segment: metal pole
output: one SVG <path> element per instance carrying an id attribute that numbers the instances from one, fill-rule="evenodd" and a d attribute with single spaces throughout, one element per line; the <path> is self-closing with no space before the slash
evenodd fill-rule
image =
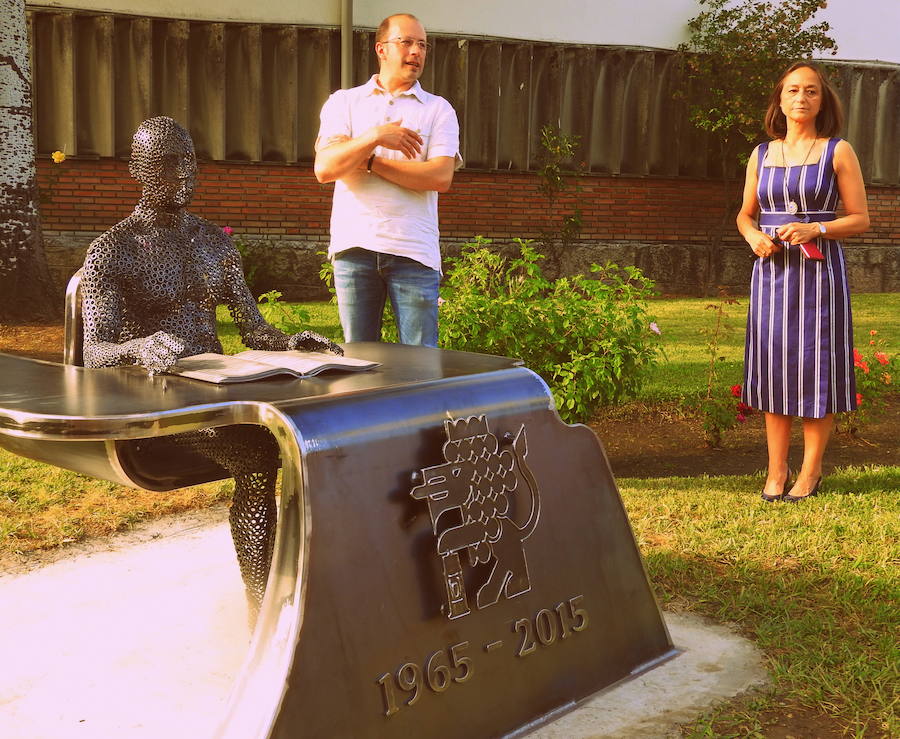
<path id="1" fill-rule="evenodd" d="M 344 90 L 353 86 L 353 0 L 341 0 L 341 85 Z"/>

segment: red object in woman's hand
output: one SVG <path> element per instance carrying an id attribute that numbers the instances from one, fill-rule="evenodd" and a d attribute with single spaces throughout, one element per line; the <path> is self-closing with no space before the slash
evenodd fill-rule
<path id="1" fill-rule="evenodd" d="M 817 246 L 815 241 L 811 241 L 798 245 L 805 258 L 818 261 L 820 260 L 824 260 L 824 256 Z M 790 242 L 782 239 L 776 234 L 770 237 L 773 243 L 786 247 L 791 246 Z"/>
<path id="2" fill-rule="evenodd" d="M 824 256 L 817 246 L 815 242 L 809 242 L 798 245 L 805 258 L 818 261 L 820 260 L 824 260 Z"/>

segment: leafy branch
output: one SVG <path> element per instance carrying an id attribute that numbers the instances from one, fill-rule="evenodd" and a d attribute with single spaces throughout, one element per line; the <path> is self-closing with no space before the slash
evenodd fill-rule
<path id="1" fill-rule="evenodd" d="M 688 22 L 690 39 L 678 47 L 682 55 L 683 70 L 690 84 L 688 90 L 679 95 L 688 102 L 689 119 L 697 128 L 716 135 L 722 143 L 723 166 L 727 167 L 736 161 L 746 162 L 747 143 L 755 144 L 764 136 L 762 121 L 769 94 L 775 82 L 791 60 L 808 59 L 828 53 L 836 54 L 837 44 L 828 34 L 830 27 L 827 22 L 812 23 L 814 15 L 827 4 L 822 0 L 792 0 L 788 2 L 755 0 L 698 0 L 702 12 Z"/>

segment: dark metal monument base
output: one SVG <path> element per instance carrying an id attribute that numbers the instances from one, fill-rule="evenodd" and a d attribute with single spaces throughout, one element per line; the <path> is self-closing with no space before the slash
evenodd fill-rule
<path id="1" fill-rule="evenodd" d="M 253 643 L 220 731 L 222 737 L 495 737 L 518 732 L 564 710 L 601 689 L 650 667 L 674 652 L 649 584 L 603 448 L 589 428 L 562 424 L 543 380 L 510 359 L 387 344 L 348 344 L 346 354 L 383 362 L 376 371 L 354 374 L 330 374 L 300 381 L 281 379 L 219 387 L 173 377 L 149 378 L 136 368 L 88 370 L 0 355 L 0 445 L 18 453 L 131 484 L 140 479 L 161 479 L 158 460 L 127 459 L 128 471 L 115 451 L 128 440 L 232 423 L 258 423 L 271 429 L 280 444 L 284 472 L 274 562 Z"/>

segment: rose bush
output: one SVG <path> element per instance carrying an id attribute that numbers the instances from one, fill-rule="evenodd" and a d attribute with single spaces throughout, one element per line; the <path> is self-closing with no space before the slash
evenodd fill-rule
<path id="1" fill-rule="evenodd" d="M 869 332 L 869 341 L 863 350 L 853 348 L 854 369 L 857 388 L 856 398 L 858 407 L 856 411 L 839 415 L 838 428 L 858 437 L 866 425 L 879 418 L 883 414 L 887 397 L 894 390 L 893 379 L 900 363 L 897 354 L 890 354 L 886 349 L 886 343 L 880 336 L 878 330 L 874 329 Z"/>

